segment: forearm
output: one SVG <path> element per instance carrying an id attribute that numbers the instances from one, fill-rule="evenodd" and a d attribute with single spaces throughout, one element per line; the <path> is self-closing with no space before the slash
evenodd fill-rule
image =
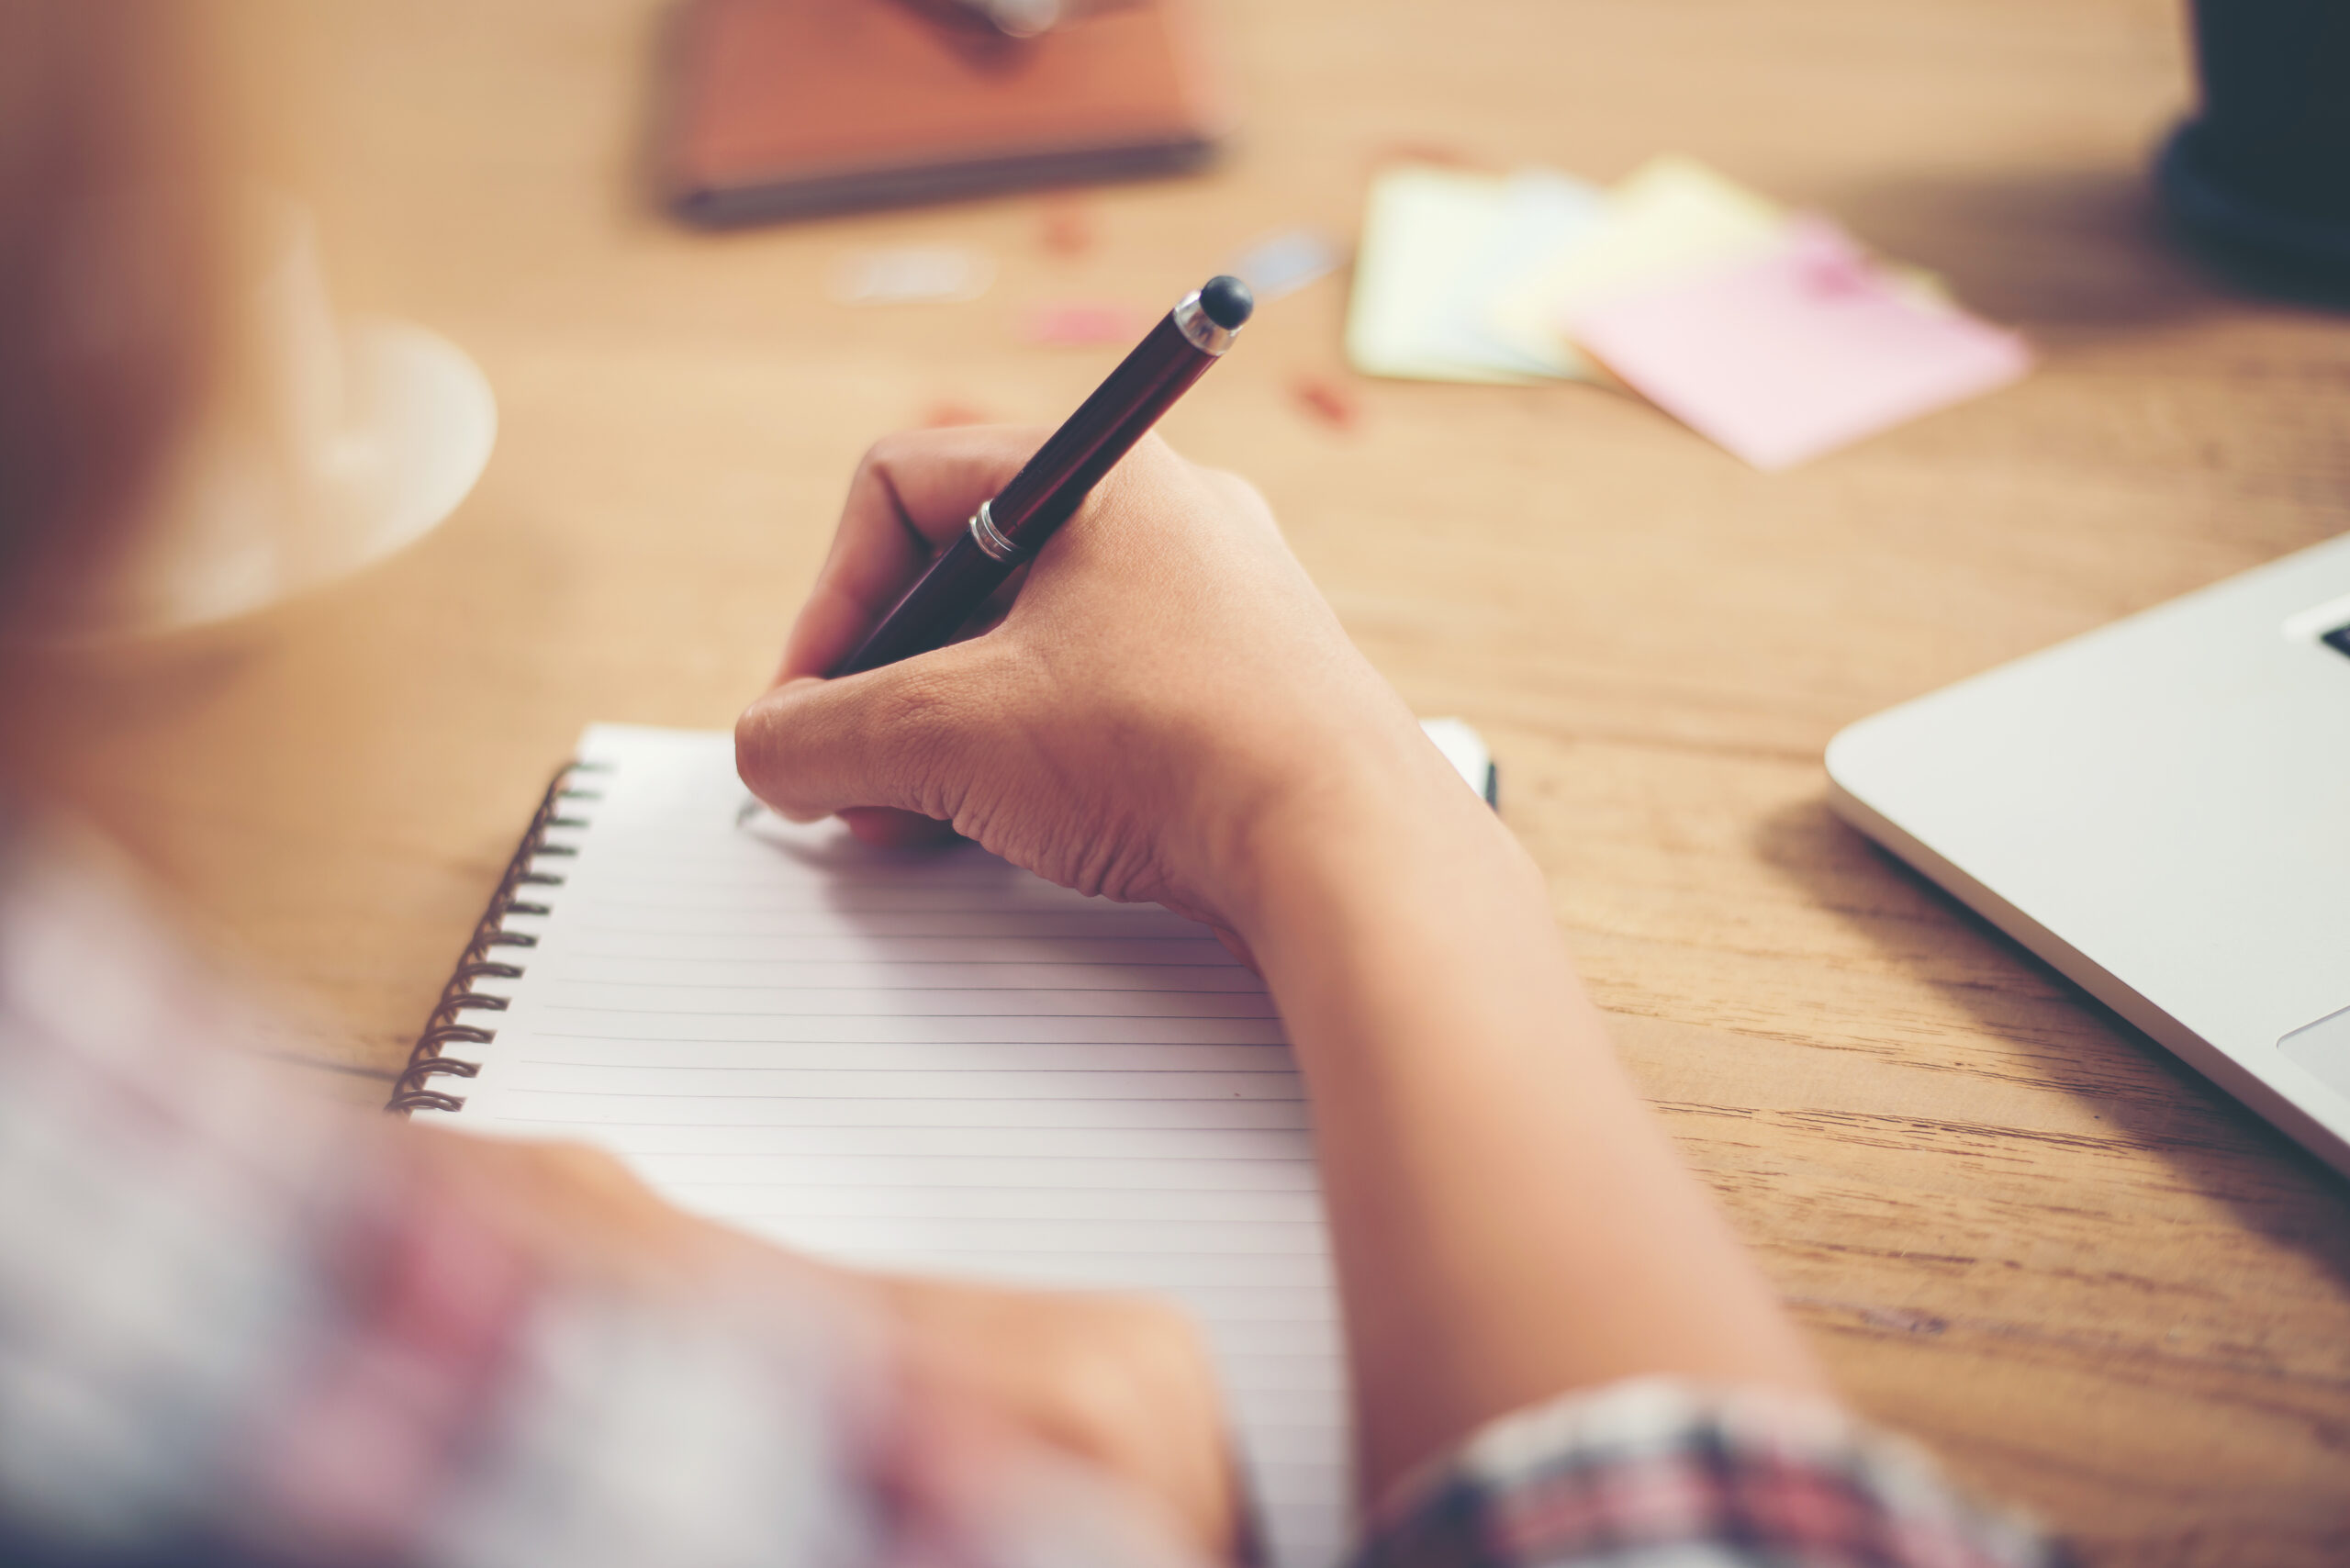
<path id="1" fill-rule="evenodd" d="M 1819 1374 L 1767 1287 L 1626 1080 L 1560 945 L 1539 874 L 1502 828 L 1465 795 L 1440 797 L 1417 781 L 1317 805 L 1311 823 L 1262 839 L 1244 930 L 1280 1003 L 1310 1086 L 1348 1325 L 1369 1488 L 1373 1494 L 1486 1419 L 1564 1390 L 1645 1372 L 1817 1390 Z"/>
<path id="2" fill-rule="evenodd" d="M 1263 500 L 1239 480 L 1194 468 L 1146 440 L 1037 558 L 1005 621 L 984 635 L 845 680 L 787 680 L 753 705 L 737 730 L 745 780 L 771 805 L 800 819 L 878 804 L 949 821 L 998 854 L 1063 884 L 1167 904 L 1214 921 L 1258 956 L 1295 1042 L 1314 1095 L 1372 1486 L 1494 1416 L 1562 1390 L 1641 1371 L 1811 1386 L 1816 1377 L 1794 1332 L 1622 1078 L 1560 948 L 1539 879 L 1357 651 L 1282 542 Z M 878 446 L 854 482 L 841 532 L 787 674 L 825 669 L 904 590 L 927 546 L 946 544 L 1035 453 L 1033 434 L 966 430 L 899 438 Z"/>

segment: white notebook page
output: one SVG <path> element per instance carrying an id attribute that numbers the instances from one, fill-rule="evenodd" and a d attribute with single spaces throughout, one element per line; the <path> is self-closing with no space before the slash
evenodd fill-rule
<path id="1" fill-rule="evenodd" d="M 483 1064 L 477 1079 L 437 1081 L 466 1100 L 462 1111 L 417 1115 L 476 1133 L 584 1139 L 610 1149 L 677 1204 L 845 1263 L 1045 1286 L 1154 1291 L 1190 1308 L 1216 1354 L 1276 1568 L 1328 1568 L 1347 1544 L 1350 1490 L 1344 1365 L 1304 1092 L 1264 987 L 1203 929 L 1159 909 L 1079 897 L 967 846 L 942 851 L 880 851 L 856 845 L 836 823 L 800 828 L 752 809 L 725 734 L 598 725 L 587 731 L 563 818 L 533 868 L 564 881 L 524 890 L 550 913 L 506 919 L 537 946 L 492 950 L 526 972 L 472 988 L 509 998 L 507 1011 L 466 1010 L 460 1021 L 496 1030 L 494 1042 L 448 1050 Z"/>

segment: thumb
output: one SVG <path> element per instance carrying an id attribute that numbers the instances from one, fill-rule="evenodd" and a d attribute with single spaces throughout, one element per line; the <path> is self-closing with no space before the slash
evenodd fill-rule
<path id="1" fill-rule="evenodd" d="M 979 697 L 988 688 L 983 666 L 992 663 L 977 642 L 957 644 L 888 666 L 833 680 L 805 678 L 780 685 L 752 702 L 735 727 L 738 774 L 752 792 L 778 813 L 802 823 L 861 808 L 885 808 L 949 822 L 962 805 L 968 776 L 962 765 L 986 706 Z M 905 835 L 890 832 L 888 819 L 859 812 L 859 836 L 903 843 Z"/>

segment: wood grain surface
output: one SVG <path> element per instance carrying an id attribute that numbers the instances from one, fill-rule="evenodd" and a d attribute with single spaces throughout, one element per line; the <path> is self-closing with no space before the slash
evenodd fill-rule
<path id="1" fill-rule="evenodd" d="M 2156 0 L 1227 0 L 1217 17 L 1248 122 L 1228 163 L 1205 178 L 713 236 L 679 230 L 649 207 L 641 173 L 659 13 L 647 0 L 338 0 L 281 8 L 279 177 L 319 208 L 341 302 L 437 327 L 478 357 L 501 399 L 501 442 L 479 489 L 435 535 L 379 568 L 229 627 L 53 662 L 42 700 L 51 773 L 158 868 L 196 920 L 341 1031 L 295 1058 L 321 1091 L 379 1101 L 551 768 L 590 718 L 722 727 L 765 678 L 865 443 L 950 409 L 1048 422 L 1074 405 L 1118 351 L 1034 347 L 1017 326 L 1036 303 L 1086 299 L 1155 312 L 1262 231 L 1301 222 L 1352 232 L 1369 171 L 1402 150 L 1616 176 L 1652 151 L 1684 150 L 1787 201 L 1818 206 L 2036 340 L 2044 362 L 2025 384 L 1783 475 L 1757 475 L 1641 404 L 1590 387 L 1491 388 L 1352 381 L 1337 357 L 1343 276 L 1274 305 L 1168 431 L 1188 452 L 1256 478 L 1354 635 L 1421 711 L 1470 718 L 1499 753 L 1506 817 L 1551 876 L 1559 919 L 1643 1083 L 1865 1410 L 1929 1441 L 1970 1484 L 2042 1512 L 2098 1565 L 2315 1564 L 2350 1561 L 2350 1204 L 2341 1182 L 1827 812 L 1820 753 L 1837 727 L 1886 705 L 2342 531 L 2350 516 L 2350 319 L 2234 297 L 2165 244 L 2144 188 L 2149 146 L 2191 96 L 2177 5 Z M 969 305 L 857 309 L 827 297 L 827 271 L 856 246 L 961 242 L 997 258 L 996 286 Z"/>

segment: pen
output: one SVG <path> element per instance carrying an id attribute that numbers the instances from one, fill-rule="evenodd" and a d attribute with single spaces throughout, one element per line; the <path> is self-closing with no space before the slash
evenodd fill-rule
<path id="1" fill-rule="evenodd" d="M 1241 279 L 1219 275 L 1181 301 L 1154 328 L 998 494 L 986 502 L 856 648 L 828 673 L 834 678 L 869 670 L 942 645 L 953 637 L 1001 585 L 1073 513 L 1098 482 L 1230 346 L 1253 310 L 1253 296 Z"/>

